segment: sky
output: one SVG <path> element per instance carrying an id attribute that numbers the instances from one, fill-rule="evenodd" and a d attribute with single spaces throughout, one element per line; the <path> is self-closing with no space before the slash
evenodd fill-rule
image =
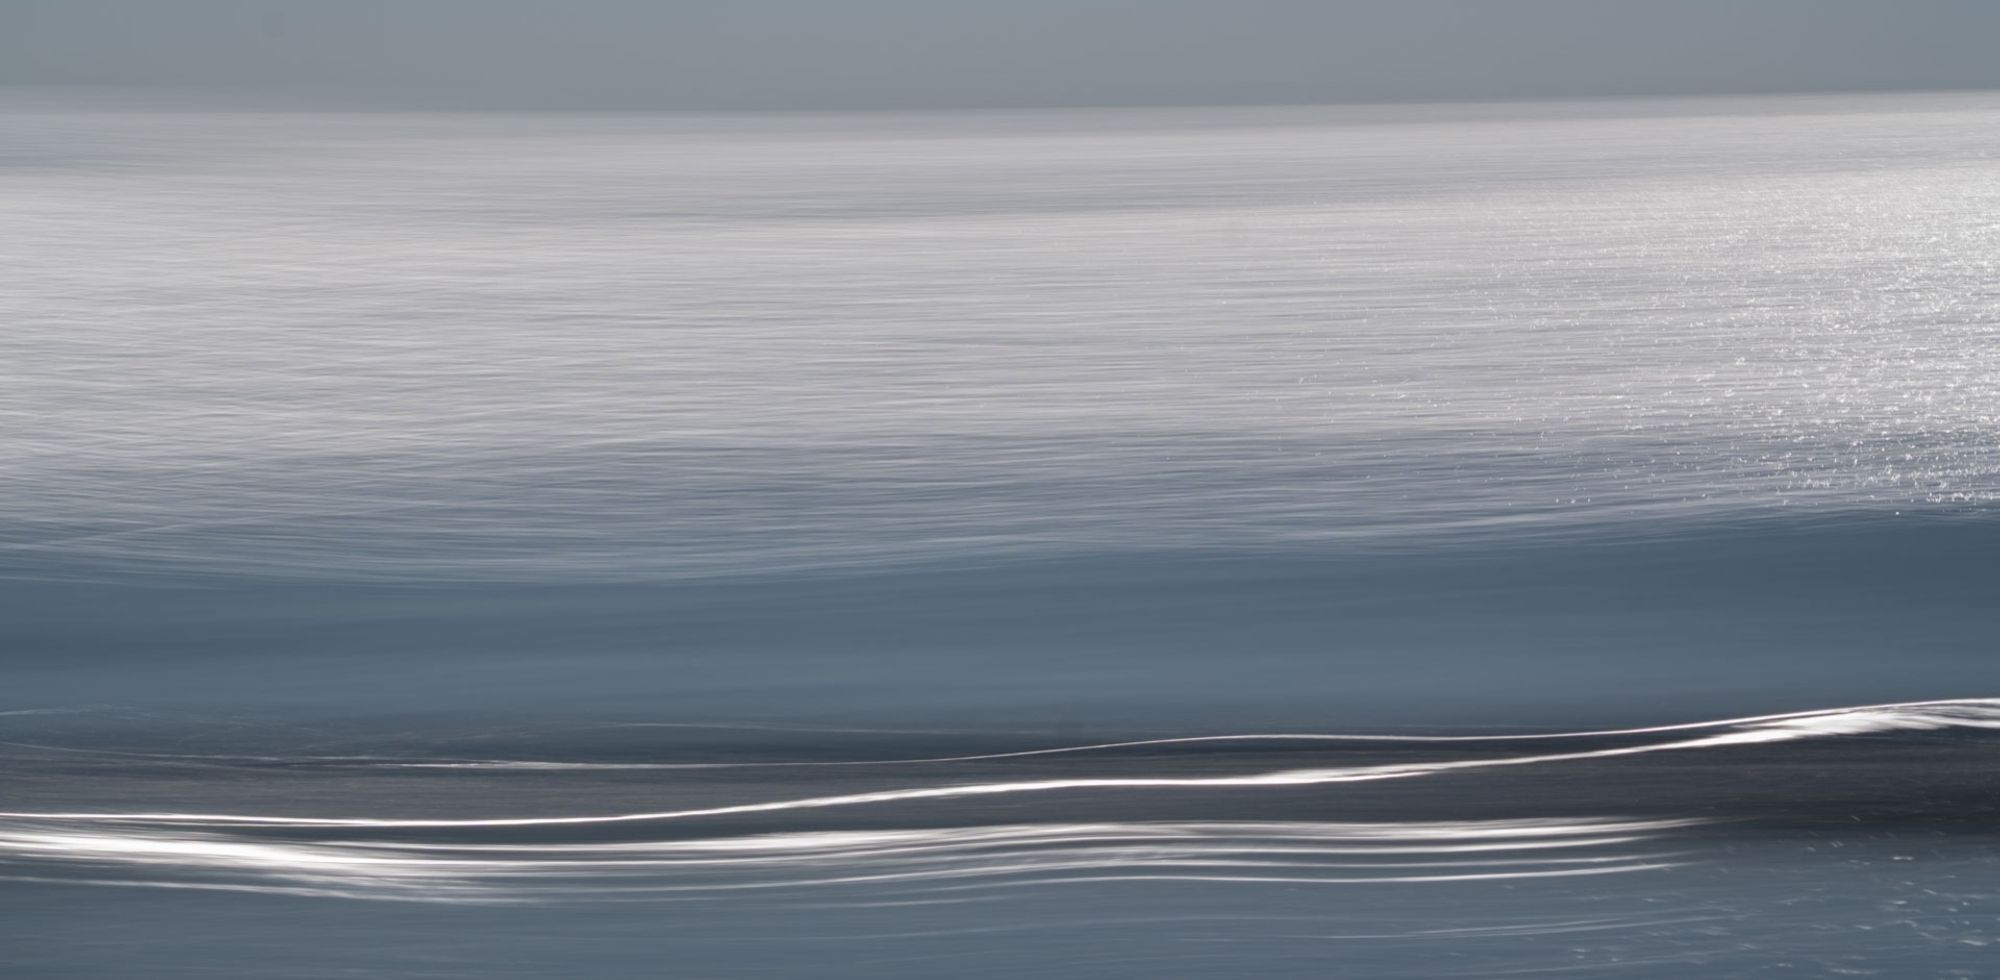
<path id="1" fill-rule="evenodd" d="M 1220 105 L 2000 87 L 2000 3 L 1979 0 L 1373 0 L 653 0 L 0 0 L 0 87 L 104 86 L 361 107 L 511 109 L 805 110 L 1106 105 Z"/>

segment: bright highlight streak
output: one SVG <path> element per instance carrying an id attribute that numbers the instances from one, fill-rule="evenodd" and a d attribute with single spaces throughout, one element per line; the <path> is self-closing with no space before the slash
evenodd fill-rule
<path id="1" fill-rule="evenodd" d="M 1442 773 L 1870 733 L 1968 727 L 2000 730 L 2000 699 L 1967 699 L 1879 705 L 1811 712 L 1758 716 L 1714 722 L 1608 732 L 1604 734 L 1672 733 L 1715 730 L 1713 734 L 1633 746 L 1523 756 L 1315 769 L 1280 770 L 1231 776 L 1080 778 L 1025 780 L 906 788 L 685 809 L 602 815 L 460 819 L 302 817 L 185 813 L 0 812 L 6 818 L 250 826 L 393 828 L 518 827 L 633 823 L 891 803 L 1089 789 L 1180 789 L 1290 787 L 1424 777 Z"/>
<path id="2" fill-rule="evenodd" d="M 733 893 L 825 887 L 957 890 L 1131 880 L 1339 884 L 1420 883 L 1606 874 L 1671 867 L 1668 854 L 1627 852 L 1621 847 L 1694 825 L 1696 821 L 1586 819 L 1392 823 L 1282 822 L 1179 822 L 1067 823 L 876 831 L 806 832 L 609 844 L 454 844 L 266 841 L 220 834 L 146 830 L 94 832 L 28 824 L 0 829 L 0 859 L 9 865 L 100 866 L 146 877 L 86 880 L 92 883 L 259 890 L 340 897 L 443 901 L 504 901 L 539 898 L 717 897 Z M 60 881 L 47 875 L 3 876 Z"/>

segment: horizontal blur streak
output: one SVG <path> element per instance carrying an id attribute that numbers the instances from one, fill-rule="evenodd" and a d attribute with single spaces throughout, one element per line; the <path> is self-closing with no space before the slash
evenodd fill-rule
<path id="1" fill-rule="evenodd" d="M 2000 489 L 2000 98 L 1993 94 L 1543 105 L 782 117 L 147 112 L 0 103 L 0 972 L 42 978 L 607 977 L 773 977 L 1327 977 L 1330 955 L 1351 976 L 1987 976 L 1994 934 L 1997 693 L 1992 654 Z"/>
<path id="2" fill-rule="evenodd" d="M 2000 187 L 1990 177 L 2000 101 L 1969 95 L 1481 107 L 841 117 L 388 116 L 0 111 L 5 335 L 0 337 L 0 571 L 15 577 L 187 573 L 387 580 L 644 580 L 1152 549 L 1445 548 L 1476 542 L 1670 535 L 1690 527 L 1795 514 L 1981 513 L 2000 492 L 2000 292 Z"/>
<path id="3" fill-rule="evenodd" d="M 84 823 L 133 823 L 332 828 L 508 828 L 643 823 L 804 810 L 1082 790 L 1194 790 L 1293 787 L 1413 778 L 1499 767 L 1523 766 L 1854 735 L 1951 729 L 2000 729 L 2000 699 L 1969 700 L 1871 706 L 1632 730 L 1632 734 L 1668 735 L 1663 739 L 1632 745 L 1496 757 L 1484 756 L 1434 761 L 1327 768 L 1271 770 L 1208 776 L 1072 777 L 924 786 L 665 811 L 598 815 L 432 819 L 345 817 L 308 817 L 162 812 L 0 812 L 0 819 L 57 820 Z"/>
<path id="4" fill-rule="evenodd" d="M 1364 825 L 1316 822 L 1050 824 L 868 832 L 818 832 L 620 844 L 454 845 L 449 844 L 261 841 L 215 834 L 177 834 L 153 831 L 84 832 L 58 825 L 0 825 L 0 879 L 50 880 L 58 872 L 81 884 L 250 889 L 329 897 L 454 901 L 715 897 L 734 891 L 839 886 L 958 888 L 954 881 L 1015 885 L 1105 880 L 1107 874 L 1157 881 L 1280 882 L 1336 884 L 1427 883 L 1612 873 L 1668 867 L 1654 855 L 1605 848 L 1644 841 L 1688 821 L 1579 820 L 1570 822 L 1520 821 Z M 106 880 L 105 872 L 134 876 Z"/>
<path id="5" fill-rule="evenodd" d="M 433 961 L 496 976 L 547 976 L 555 963 L 589 963 L 593 975 L 646 977 L 664 955 L 713 966 L 718 976 L 814 974 L 813 962 L 839 963 L 841 975 L 934 976 L 939 963 L 1088 976 L 1164 945 L 1176 969 L 1218 979 L 1272 963 L 1278 976 L 1314 976 L 1332 955 L 1372 976 L 1443 976 L 1470 961 L 1528 974 L 1564 967 L 1669 980 L 1704 962 L 1746 975 L 1773 959 L 1860 969 L 1893 961 L 1939 976 L 1977 962 L 1992 934 L 1991 781 L 2000 699 L 1880 705 L 1597 731 L 1533 731 L 1492 736 L 1287 734 L 1077 743 L 1054 751 L 938 752 L 953 744 L 1047 745 L 1049 734 L 908 731 L 826 732 L 746 723 L 721 736 L 682 722 L 536 727 L 516 717 L 450 735 L 392 726 L 261 725 L 242 718 L 152 716 L 119 736 L 121 712 L 83 708 L 11 716 L 0 779 L 20 805 L 0 819 L 0 892 L 30 953 L 15 962 L 107 962 L 157 948 L 180 976 L 308 975 Z M 575 767 L 430 768 L 477 744 L 583 758 Z M 676 771 L 634 772 L 589 763 L 647 751 L 696 764 Z M 221 941 L 232 958 L 179 951 L 185 935 Z M 793 767 L 734 766 L 746 750 Z M 246 943 L 283 941 L 282 952 L 241 954 Z"/>
<path id="6" fill-rule="evenodd" d="M 438 819 L 106 812 L 0 812 L 0 878 L 183 888 L 264 889 L 296 895 L 448 901 L 583 898 L 665 898 L 823 886 L 959 888 L 1131 880 L 1301 884 L 1440 883 L 1606 874 L 1674 867 L 1656 847 L 1634 850 L 1667 832 L 1713 821 L 1687 818 L 1553 819 L 1369 822 L 1301 821 L 1076 821 L 871 830 L 834 829 L 597 841 L 402 839 L 349 840 L 332 832 L 526 831 L 843 807 L 871 807 L 1063 790 L 1223 792 L 1432 776 L 1479 770 L 1818 739 L 1962 729 L 2000 731 L 2000 699 L 1868 706 L 1616 731 L 1489 737 L 1379 737 L 1489 754 L 1401 764 L 1256 771 L 1214 776 L 1093 778 L 1056 774 L 1075 757 L 1131 747 L 1194 751 L 1223 739 L 1175 739 L 927 760 L 944 766 L 1030 756 L 1053 775 L 1040 780 L 932 785 L 651 813 Z M 1550 739 L 1614 739 L 1633 743 L 1570 751 L 1491 755 L 1497 746 Z M 1290 735 L 1235 738 L 1364 741 L 1371 737 Z M 377 772 L 406 768 L 407 762 L 383 762 Z"/>

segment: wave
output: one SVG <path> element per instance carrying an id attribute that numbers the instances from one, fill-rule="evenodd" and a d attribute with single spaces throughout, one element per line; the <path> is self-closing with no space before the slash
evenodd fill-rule
<path id="1" fill-rule="evenodd" d="M 1823 734 L 1855 734 L 1863 731 L 1908 728 L 1963 726 L 2000 728 L 2000 722 L 1983 717 L 1998 701 L 1987 699 L 1952 699 L 1770 714 L 1703 722 L 1569 732 L 1461 735 L 1361 734 L 1239 734 L 1127 740 L 1014 751 L 898 759 L 810 760 L 747 762 L 583 762 L 487 759 L 415 761 L 373 760 L 329 760 L 363 765 L 410 768 L 505 770 L 652 770 L 914 765 L 997 760 L 1104 752 L 1125 749 L 1258 743 L 1367 742 L 1414 744 L 1443 743 L 1491 743 L 1594 739 L 1734 728 L 1824 729 Z M 1935 714 L 1966 707 L 1967 713 L 1946 723 L 1935 717 L 1918 717 L 1919 710 Z M 1646 749 L 1686 747 L 1663 745 Z"/>
<path id="2" fill-rule="evenodd" d="M 845 886 L 943 893 L 995 888 L 1121 880 L 1317 884 L 1428 883 L 1611 874 L 1671 867 L 1671 854 L 1627 850 L 1692 821 L 1602 820 L 1376 824 L 1317 822 L 1062 823 L 882 831 L 812 832 L 601 844 L 463 844 L 264 841 L 224 835 L 134 831 L 84 833 L 59 825 L 29 824 L 0 827 L 0 857 L 11 870 L 0 879 L 111 885 L 259 891 L 325 897 L 450 901 L 715 897 L 737 892 Z M 33 868 L 70 870 L 65 879 Z"/>
<path id="3" fill-rule="evenodd" d="M 941 766 L 1023 759 L 1058 770 L 1042 778 L 970 781 L 945 775 L 924 783 L 858 792 L 745 800 L 714 806 L 618 813 L 430 818 L 102 810 L 0 811 L 0 877 L 87 884 L 272 891 L 309 896 L 434 901 L 690 899 L 813 888 L 940 892 L 1130 880 L 1257 884 L 1431 884 L 1624 873 L 1672 869 L 1686 853 L 1667 846 L 1670 836 L 1719 822 L 1714 816 L 1591 816 L 1442 820 L 1080 820 L 1067 792 L 1245 793 L 1266 789 L 1438 778 L 1484 770 L 1893 733 L 2000 730 L 2000 698 L 1871 705 L 1636 728 L 1503 735 L 1254 734 L 1095 743 L 1019 752 L 870 761 L 781 763 L 796 766 L 904 765 Z M 912 819 L 898 804 L 1005 797 L 1048 798 L 1043 821 L 855 829 L 823 824 L 778 833 L 662 832 L 671 821 L 887 808 L 889 819 Z M 1180 754 L 1221 744 L 1387 742 L 1449 747 L 1446 758 L 1382 764 L 1261 769 L 1199 776 L 1172 775 Z M 347 761 L 388 773 L 413 766 L 486 767 L 500 774 L 566 767 L 586 773 L 613 763 Z M 1136 776 L 1065 775 L 1061 769 L 1125 750 L 1144 750 Z M 615 839 L 551 840 L 545 834 L 565 828 L 598 828 Z M 1513 751 L 1552 743 L 1560 751 Z"/>
<path id="4" fill-rule="evenodd" d="M 456 819 L 398 819 L 163 812 L 125 813 L 47 813 L 0 811 L 0 818 L 77 820 L 91 822 L 320 827 L 413 828 L 522 827 L 647 822 L 923 800 L 1091 789 L 1186 789 L 1297 786 L 1412 778 L 1477 769 L 1531 765 L 1860 734 L 1964 728 L 2000 730 L 2000 699 L 1955 699 L 1865 706 L 1749 717 L 1702 723 L 1545 736 L 1539 738 L 1669 735 L 1673 737 L 1639 743 L 1566 752 L 1330 768 L 1283 769 L 1224 776 L 1174 777 L 1066 778 L 937 785 L 859 793 L 762 801 L 711 807 L 601 815 Z M 1335 740 L 1378 738 L 1396 741 L 1426 741 L 1424 736 L 1222 736 L 1220 740 L 1321 738 Z M 1081 746 L 1059 751 L 1082 751 L 1125 745 L 1210 742 L 1213 738 Z M 1468 736 L 1454 741 L 1509 742 L 1524 736 Z"/>

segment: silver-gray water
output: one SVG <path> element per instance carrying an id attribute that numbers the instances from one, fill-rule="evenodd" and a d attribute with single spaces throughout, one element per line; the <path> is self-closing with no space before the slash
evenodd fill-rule
<path id="1" fill-rule="evenodd" d="M 0 108 L 0 919 L 0 974 L 25 977 L 1432 976 L 1985 976 L 1997 897 L 1993 635 L 2000 592 L 2000 96 L 1938 95 L 1406 107 L 777 116 L 363 114 L 141 111 L 18 100 Z"/>

